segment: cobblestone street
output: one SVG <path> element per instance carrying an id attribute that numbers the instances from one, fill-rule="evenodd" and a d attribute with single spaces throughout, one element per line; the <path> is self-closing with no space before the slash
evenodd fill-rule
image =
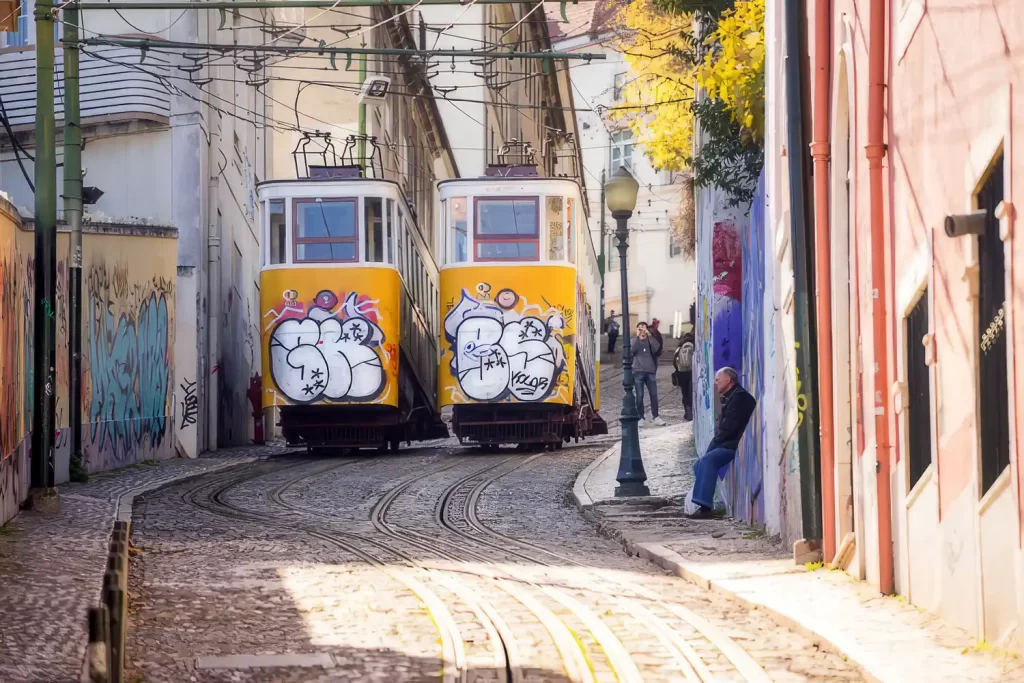
<path id="1" fill-rule="evenodd" d="M 702 590 L 622 552 L 619 545 L 599 537 L 567 496 L 577 475 L 600 451 L 593 446 L 568 448 L 555 453 L 528 455 L 506 450 L 483 455 L 447 446 L 404 450 L 388 457 L 319 458 L 303 455 L 280 456 L 207 475 L 145 495 L 135 501 L 133 540 L 139 551 L 131 561 L 132 620 L 128 649 L 130 673 L 139 681 L 340 681 L 344 680 L 545 681 L 745 681 L 863 680 L 857 668 L 771 621 L 766 615 Z"/>

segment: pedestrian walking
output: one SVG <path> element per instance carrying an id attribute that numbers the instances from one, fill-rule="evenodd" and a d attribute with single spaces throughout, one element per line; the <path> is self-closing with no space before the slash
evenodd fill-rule
<path id="1" fill-rule="evenodd" d="M 632 339 L 631 346 L 633 362 L 634 385 L 637 410 L 641 420 L 645 420 L 644 393 L 645 386 L 650 398 L 652 421 L 653 426 L 663 426 L 667 423 L 659 417 L 658 398 L 658 392 L 656 383 L 657 355 L 661 350 L 661 344 L 650 332 L 648 326 L 644 321 L 637 324 L 636 336 Z"/>
<path id="2" fill-rule="evenodd" d="M 610 315 L 606 320 L 605 326 L 608 337 L 608 353 L 610 354 L 614 353 L 615 349 L 616 341 L 619 335 L 620 326 L 615 316 L 615 312 L 613 309 Z"/>
<path id="3" fill-rule="evenodd" d="M 674 371 L 673 378 L 673 385 L 680 388 L 682 396 L 682 404 L 684 408 L 684 420 L 689 422 L 693 420 L 692 411 L 693 398 L 692 389 L 692 360 L 695 347 L 693 334 L 688 332 L 681 337 L 681 342 L 674 355 L 673 360 Z"/>
<path id="4" fill-rule="evenodd" d="M 742 435 L 756 406 L 756 399 L 739 385 L 739 377 L 734 369 L 726 367 L 719 370 L 715 375 L 714 384 L 720 395 L 722 404 L 721 412 L 714 436 L 705 453 L 694 464 L 695 479 L 692 500 L 698 506 L 698 510 L 688 516 L 695 519 L 706 519 L 712 517 L 714 498 L 717 480 L 723 469 L 733 461 Z"/>

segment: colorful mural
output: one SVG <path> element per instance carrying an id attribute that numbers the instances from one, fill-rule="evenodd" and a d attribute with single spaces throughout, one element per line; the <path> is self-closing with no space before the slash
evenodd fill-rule
<path id="1" fill-rule="evenodd" d="M 68 232 L 58 233 L 57 287 L 53 302 L 43 302 L 43 311 L 54 318 L 56 329 L 55 447 L 56 482 L 68 481 L 70 453 L 69 427 L 74 418 L 83 423 L 83 467 L 93 472 L 147 460 L 174 456 L 169 437 L 172 429 L 172 352 L 177 243 L 169 230 L 138 228 L 120 234 L 118 226 L 107 226 L 102 233 L 84 230 L 82 362 L 82 408 L 80 416 L 71 416 L 68 386 L 68 271 L 64 258 L 70 243 Z M 34 236 L 10 204 L 0 198 L 0 455 L 0 524 L 13 516 L 27 493 L 34 396 L 33 300 Z"/>
<path id="2" fill-rule="evenodd" d="M 758 400 L 757 407 L 747 427 L 735 460 L 722 486 L 724 497 L 731 512 L 735 517 L 748 523 L 765 524 L 765 498 L 763 494 L 765 405 L 764 397 L 765 391 L 763 367 L 766 356 L 764 308 L 765 286 L 765 254 L 770 254 L 765 245 L 765 211 L 764 178 L 763 172 L 752 202 L 749 228 L 743 236 L 739 262 L 743 264 L 742 270 L 738 265 L 727 277 L 716 283 L 716 290 L 721 286 L 723 297 L 731 294 L 737 284 L 742 288 L 738 303 L 741 309 L 742 349 L 740 365 L 734 367 L 739 371 L 742 385 Z M 719 251 L 724 256 L 735 247 L 731 242 Z M 740 283 L 735 282 L 738 271 L 742 271 Z M 731 235 L 723 235 L 724 240 L 731 240 Z"/>
<path id="3" fill-rule="evenodd" d="M 481 402 L 544 402 L 572 404 L 576 371 L 575 345 L 577 318 L 577 284 L 575 268 L 561 266 L 504 266 L 445 269 L 441 274 L 441 294 L 445 309 L 442 324 L 442 361 L 439 368 L 439 402 L 441 406 Z"/>
<path id="4" fill-rule="evenodd" d="M 399 276 L 396 271 L 376 268 L 317 268 L 264 271 L 261 275 L 263 334 L 264 398 L 264 406 L 345 403 L 372 403 L 398 406 Z M 347 285 L 360 282 L 359 292 Z"/>
<path id="5" fill-rule="evenodd" d="M 172 427 L 173 330 L 171 313 L 174 299 L 172 281 L 159 277 L 134 282 L 127 261 L 108 266 L 102 261 L 83 272 L 88 305 L 84 313 L 87 338 L 88 380 L 84 406 L 88 412 L 90 436 L 86 448 L 88 469 L 104 469 L 146 459 L 160 448 Z"/>

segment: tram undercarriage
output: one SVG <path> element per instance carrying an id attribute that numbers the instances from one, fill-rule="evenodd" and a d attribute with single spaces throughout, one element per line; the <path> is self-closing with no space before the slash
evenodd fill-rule
<path id="1" fill-rule="evenodd" d="M 507 404 L 488 404 L 458 405 L 453 407 L 452 430 L 461 443 L 468 445 L 495 446 L 506 444 L 530 444 L 558 446 L 573 440 L 608 433 L 607 423 L 586 403 L 570 406 L 551 404 Z"/>

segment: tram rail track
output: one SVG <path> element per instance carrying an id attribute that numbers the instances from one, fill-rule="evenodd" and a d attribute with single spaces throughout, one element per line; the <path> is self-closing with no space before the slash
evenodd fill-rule
<path id="1" fill-rule="evenodd" d="M 319 460 L 303 459 L 280 468 L 262 462 L 244 471 L 212 476 L 181 495 L 185 502 L 214 514 L 300 532 L 355 557 L 403 585 L 423 603 L 440 637 L 443 683 L 472 681 L 474 665 L 487 659 L 478 646 L 471 656 L 456 619 L 438 592 L 448 594 L 468 609 L 494 646 L 487 667 L 501 672 L 509 683 L 526 682 L 528 669 L 516 633 L 501 615 L 513 608 L 528 615 L 544 629 L 557 651 L 567 680 L 584 683 L 596 680 L 594 656 L 576 633 L 586 630 L 616 680 L 631 683 L 644 680 L 627 647 L 592 609 L 562 586 L 537 582 L 514 574 L 495 559 L 512 558 L 532 566 L 553 569 L 569 566 L 584 572 L 593 592 L 613 597 L 613 606 L 645 627 L 668 654 L 688 683 L 708 683 L 718 679 L 691 642 L 696 638 L 682 634 L 671 622 L 683 623 L 722 654 L 745 680 L 759 682 L 771 680 L 757 662 L 723 631 L 684 606 L 662 600 L 655 592 L 630 582 L 612 585 L 586 564 L 536 544 L 492 529 L 480 517 L 480 500 L 488 487 L 547 454 L 497 456 L 446 486 L 434 508 L 434 523 L 457 540 L 402 526 L 388 518 L 397 500 L 412 487 L 467 463 L 480 464 L 480 456 L 454 456 L 403 479 L 380 497 L 370 512 L 370 523 L 385 540 L 364 534 L 319 528 L 301 520 L 303 515 L 332 520 L 329 514 L 287 500 L 286 493 L 305 480 L 329 475 L 343 467 L 371 459 L 351 458 L 309 468 Z M 244 509 L 228 500 L 228 491 L 253 480 L 283 473 L 286 479 L 266 493 L 267 500 L 288 516 L 284 521 L 273 514 Z M 463 572 L 424 561 L 430 557 L 454 563 L 478 563 L 477 572 Z M 498 589 L 500 593 L 482 596 L 479 581 Z M 542 599 L 558 606 L 563 617 L 542 603 Z M 633 595 L 621 595 L 624 586 Z"/>

